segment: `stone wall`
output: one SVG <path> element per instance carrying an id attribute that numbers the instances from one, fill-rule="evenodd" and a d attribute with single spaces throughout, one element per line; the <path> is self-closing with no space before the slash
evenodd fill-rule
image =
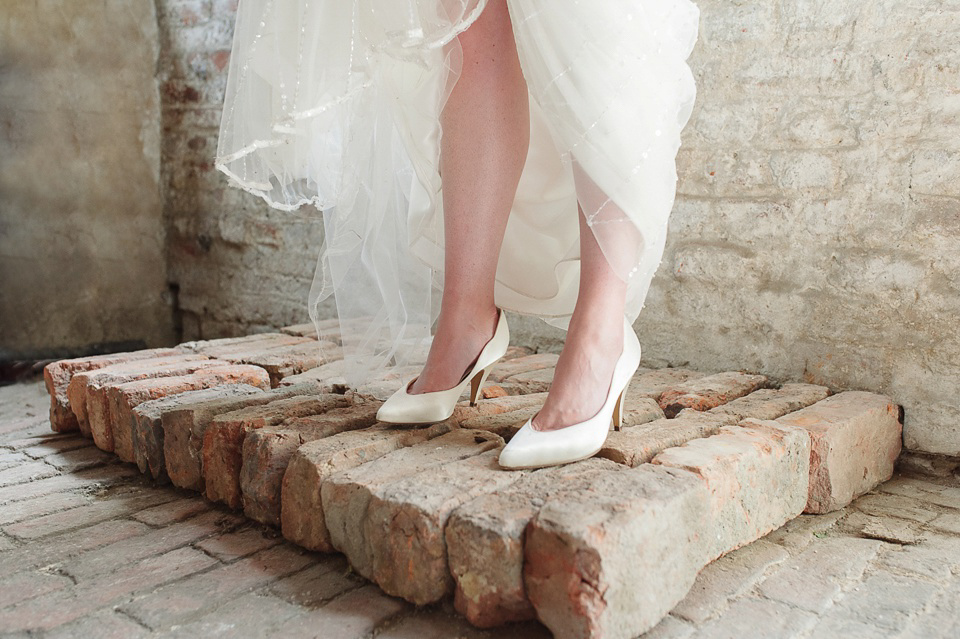
<path id="1" fill-rule="evenodd" d="M 271 209 L 254 196 L 228 186 L 226 177 L 213 167 L 236 13 L 236 0 L 157 0 L 161 45 L 159 71 L 163 124 L 163 180 L 167 215 L 169 276 L 178 293 L 178 321 L 182 324 L 183 340 L 238 335 L 309 321 L 306 302 L 322 240 L 322 224 L 314 208 L 292 213 Z"/>
<path id="2" fill-rule="evenodd" d="M 667 251 L 638 324 L 647 357 L 713 369 L 741 368 L 782 378 L 886 393 L 905 406 L 905 444 L 912 449 L 960 455 L 960 330 L 960 135 L 960 2 L 935 0 L 854 2 L 817 0 L 753 2 L 702 0 L 701 38 L 691 61 L 699 88 L 698 102 L 679 157 L 680 183 Z"/>
<path id="3" fill-rule="evenodd" d="M 0 2 L 0 364 L 13 360 L 62 356 L 104 349 L 138 348 L 174 342 L 175 336 L 165 270 L 163 206 L 159 184 L 160 162 L 159 96 L 154 76 L 158 54 L 157 25 L 153 2 L 116 0 L 92 3 L 60 0 L 37 2 Z"/>

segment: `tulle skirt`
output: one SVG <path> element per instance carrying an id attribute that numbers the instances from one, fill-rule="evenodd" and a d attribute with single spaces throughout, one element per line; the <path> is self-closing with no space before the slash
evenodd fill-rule
<path id="1" fill-rule="evenodd" d="M 234 185 L 262 197 L 273 208 L 322 215 L 325 234 L 307 306 L 322 338 L 329 327 L 317 309 L 331 295 L 335 295 L 347 382 L 355 386 L 393 366 L 416 365 L 425 359 L 443 280 L 443 196 L 439 167 L 440 113 L 461 72 L 462 52 L 457 38 L 480 14 L 487 0 L 240 0 L 215 165 Z M 627 283 L 627 317 L 636 320 L 662 256 L 676 185 L 675 157 L 695 99 L 695 82 L 686 61 L 698 36 L 699 9 L 690 0 L 507 0 L 521 65 L 530 93 L 530 145 L 499 257 L 495 293 L 498 306 L 565 328 L 576 303 L 579 279 L 579 205 L 610 265 Z"/>

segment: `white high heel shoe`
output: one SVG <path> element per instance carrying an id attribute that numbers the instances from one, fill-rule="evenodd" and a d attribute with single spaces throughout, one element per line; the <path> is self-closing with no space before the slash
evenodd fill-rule
<path id="1" fill-rule="evenodd" d="M 527 420 L 499 454 L 499 466 L 509 469 L 535 468 L 572 462 L 591 457 L 601 450 L 612 424 L 617 431 L 622 424 L 623 398 L 630 380 L 639 367 L 641 352 L 640 343 L 631 325 L 624 316 L 624 332 L 623 349 L 615 365 L 608 394 L 599 412 L 585 421 L 558 429 L 549 431 L 535 430 L 532 426 L 533 417 Z"/>
<path id="2" fill-rule="evenodd" d="M 471 384 L 470 405 L 474 406 L 482 386 L 493 364 L 500 360 L 506 352 L 509 345 L 509 330 L 504 312 L 498 308 L 499 317 L 494 335 L 484 346 L 474 363 L 457 385 L 450 389 L 416 394 L 411 394 L 407 391 L 416 379 L 412 379 L 399 389 L 382 404 L 377 413 L 377 421 L 399 424 L 416 424 L 438 422 L 445 420 L 453 414 L 455 407 L 467 385 Z"/>

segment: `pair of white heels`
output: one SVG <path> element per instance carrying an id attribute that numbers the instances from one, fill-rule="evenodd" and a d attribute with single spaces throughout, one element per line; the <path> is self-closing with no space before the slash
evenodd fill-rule
<path id="1" fill-rule="evenodd" d="M 601 409 L 592 417 L 582 422 L 551 431 L 536 431 L 532 425 L 533 417 L 527 420 L 500 453 L 498 462 L 501 467 L 509 469 L 535 468 L 573 462 L 591 457 L 602 449 L 611 425 L 618 431 L 622 423 L 623 398 L 630 380 L 639 367 L 641 352 L 639 341 L 629 322 L 624 318 L 623 349 L 615 365 L 610 387 Z M 377 419 L 383 422 L 402 424 L 416 424 L 442 421 L 452 416 L 456 404 L 469 382 L 471 386 L 470 405 L 475 405 L 482 385 L 490 369 L 506 352 L 509 342 L 509 331 L 503 311 L 499 310 L 497 327 L 493 337 L 489 340 L 472 366 L 465 374 L 457 386 L 447 390 L 410 395 L 408 391 L 414 380 L 410 381 L 390 397 L 378 410 Z"/>

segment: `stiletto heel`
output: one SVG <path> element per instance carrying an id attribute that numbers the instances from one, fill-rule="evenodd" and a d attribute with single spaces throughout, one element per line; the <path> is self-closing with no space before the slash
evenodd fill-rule
<path id="1" fill-rule="evenodd" d="M 477 402 L 477 399 L 491 367 L 487 367 L 475 375 L 474 376 L 471 381 L 470 406 L 475 406 Z"/>
<path id="2" fill-rule="evenodd" d="M 625 407 L 625 397 L 628 392 L 630 382 L 632 378 L 629 380 L 618 398 L 617 403 L 614 409 L 613 420 L 613 426 L 615 431 L 620 431 L 622 428 L 623 414 Z"/>
<path id="3" fill-rule="evenodd" d="M 539 431 L 532 428 L 533 417 L 529 418 L 499 454 L 500 467 L 511 469 L 534 468 L 572 462 L 591 457 L 601 450 L 612 425 L 617 430 L 621 429 L 624 397 L 630 380 L 639 367 L 641 352 L 639 341 L 629 322 L 624 317 L 624 342 L 623 349 L 615 365 L 610 387 L 601 409 L 592 417 L 582 422 L 551 431 Z"/>
<path id="4" fill-rule="evenodd" d="M 614 408 L 612 419 L 613 429 L 616 431 L 620 431 L 622 426 L 622 414 L 621 410 L 623 397 L 623 393 L 621 393 L 617 400 L 616 404 Z"/>
<path id="5" fill-rule="evenodd" d="M 492 366 L 503 357 L 509 345 L 509 330 L 504 312 L 498 308 L 498 320 L 494 335 L 484 346 L 477 358 L 461 379 L 457 385 L 450 389 L 440 391 L 412 394 L 408 392 L 415 378 L 410 380 L 387 399 L 377 412 L 377 421 L 400 424 L 417 424 L 443 421 L 452 415 L 456 405 L 468 384 L 470 385 L 470 405 L 475 405 L 483 383 Z"/>

